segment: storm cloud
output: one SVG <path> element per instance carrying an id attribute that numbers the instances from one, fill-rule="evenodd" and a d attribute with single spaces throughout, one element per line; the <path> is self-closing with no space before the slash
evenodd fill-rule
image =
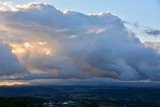
<path id="1" fill-rule="evenodd" d="M 2 6 L 3 7 L 0 12 L 0 27 L 3 28 L 0 32 L 2 34 L 0 37 L 2 40 L 9 44 L 11 48 L 14 55 L 16 55 L 20 62 L 26 67 L 30 74 L 22 77 L 21 79 L 32 79 L 36 78 L 41 79 L 45 78 L 64 79 L 70 79 L 74 78 L 81 79 L 85 79 L 98 78 L 105 79 L 109 78 L 119 80 L 124 80 L 128 81 L 133 80 L 145 80 L 160 81 L 160 57 L 159 53 L 155 50 L 151 48 L 147 48 L 139 39 L 135 37 L 133 33 L 128 32 L 124 25 L 122 20 L 118 17 L 110 13 L 105 13 L 85 15 L 85 14 L 68 10 L 62 12 L 54 7 L 53 6 L 41 3 L 31 3 L 24 5 L 16 5 L 8 7 Z M 158 35 L 155 32 L 154 35 Z"/>
<path id="2" fill-rule="evenodd" d="M 145 33 L 149 35 L 156 36 L 160 35 L 160 30 L 154 29 L 149 29 L 145 30 Z"/>

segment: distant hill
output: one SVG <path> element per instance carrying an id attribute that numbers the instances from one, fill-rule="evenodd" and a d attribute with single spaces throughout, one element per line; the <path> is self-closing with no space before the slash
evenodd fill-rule
<path id="1" fill-rule="evenodd" d="M 160 87 L 156 86 L 152 87 L 151 86 L 147 87 L 136 86 L 125 86 L 127 85 L 121 86 L 114 86 L 109 85 L 105 86 L 12 86 L 8 87 L 6 86 L 0 87 L 0 97 L 7 98 L 15 97 L 18 98 L 28 98 L 35 101 L 39 101 L 40 103 L 48 101 L 57 102 L 71 101 L 80 102 L 90 103 L 91 102 L 96 102 L 99 104 L 108 104 L 131 105 L 129 104 L 137 105 L 141 104 L 142 105 L 145 107 L 156 107 L 160 106 Z"/>

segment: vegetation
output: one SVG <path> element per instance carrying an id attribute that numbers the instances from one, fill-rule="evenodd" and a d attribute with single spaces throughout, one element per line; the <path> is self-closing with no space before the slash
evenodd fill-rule
<path id="1" fill-rule="evenodd" d="M 39 101 L 39 103 L 35 103 L 31 102 L 29 98 L 22 98 L 14 97 L 8 98 L 0 97 L 0 107 L 44 107 L 44 106 L 42 103 L 41 105 Z"/>

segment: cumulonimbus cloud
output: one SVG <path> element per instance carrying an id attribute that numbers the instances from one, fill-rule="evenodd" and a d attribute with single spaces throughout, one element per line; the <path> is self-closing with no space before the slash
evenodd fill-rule
<path id="1" fill-rule="evenodd" d="M 1 9 L 0 14 L 1 25 L 3 28 L 0 32 L 4 34 L 1 37 L 3 41 L 7 42 L 11 47 L 13 52 L 32 74 L 36 72 L 41 73 L 47 73 L 52 74 L 53 78 L 62 79 L 76 78 L 83 79 L 93 78 L 97 77 L 102 79 L 109 78 L 120 80 L 145 80 L 147 79 L 159 81 L 160 79 L 160 56 L 154 49 L 150 48 L 146 48 L 132 33 L 128 32 L 124 25 L 122 20 L 116 16 L 109 13 L 101 13 L 96 15 L 94 14 L 86 15 L 82 13 L 70 11 L 69 10 L 62 12 L 53 7 L 53 6 L 41 3 L 33 3 L 25 5 L 19 5 L 11 6 L 6 9 Z M 34 77 L 30 77 L 22 77 L 28 79 Z M 40 76 L 36 78 L 40 78 Z"/>

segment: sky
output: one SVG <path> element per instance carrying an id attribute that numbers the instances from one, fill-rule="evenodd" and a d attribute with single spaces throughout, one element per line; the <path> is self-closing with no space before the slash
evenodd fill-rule
<path id="1" fill-rule="evenodd" d="M 108 81 L 115 82 L 113 81 L 142 82 L 155 82 L 160 81 L 160 14 L 158 14 L 160 7 L 160 2 L 157 0 L 147 1 L 143 0 L 139 1 L 137 0 L 131 1 L 125 0 L 121 1 L 113 0 L 108 1 L 104 0 L 80 0 L 37 0 L 22 0 L 2 0 L 0 4 L 0 73 L 0 85 L 29 85 L 45 84 L 64 85 L 94 84 L 94 85 L 107 83 Z"/>

